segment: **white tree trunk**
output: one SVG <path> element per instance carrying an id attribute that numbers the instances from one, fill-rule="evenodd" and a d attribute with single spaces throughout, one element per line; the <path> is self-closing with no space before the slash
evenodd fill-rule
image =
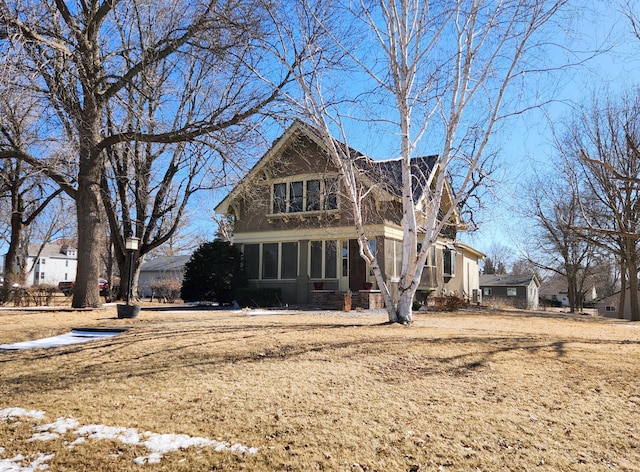
<path id="1" fill-rule="evenodd" d="M 497 3 L 484 0 L 455 0 L 451 2 L 432 2 L 421 0 L 336 1 L 341 8 L 324 8 L 311 0 L 300 0 L 305 8 L 304 19 L 313 18 L 308 30 L 289 30 L 282 26 L 282 37 L 303 36 L 324 50 L 324 56 L 331 65 L 349 63 L 347 83 L 355 76 L 366 90 L 359 94 L 345 86 L 343 97 L 326 71 L 292 68 L 303 95 L 288 97 L 321 134 L 331 157 L 341 171 L 354 216 L 362 256 L 372 268 L 386 303 L 390 321 L 411 322 L 411 307 L 428 253 L 445 226 L 452 224 L 458 206 L 464 203 L 475 188 L 474 179 L 482 170 L 483 155 L 496 122 L 511 114 L 537 105 L 514 100 L 514 107 L 504 111 L 503 102 L 508 86 L 518 77 L 524 77 L 526 71 L 519 67 L 524 51 L 539 55 L 548 44 L 534 35 L 569 0 L 509 0 Z M 354 157 L 347 145 L 349 118 L 355 116 L 356 123 L 369 122 L 376 132 L 387 132 L 390 141 L 397 145 L 397 155 L 402 161 L 402 187 L 401 191 L 403 251 L 397 301 L 393 300 L 373 254 L 369 251 L 362 212 L 362 201 L 373 193 L 359 184 L 359 171 L 353 164 Z M 417 222 L 411 162 L 432 124 L 441 143 L 435 168 L 420 184 L 425 190 L 425 209 Z M 449 192 L 449 168 L 456 162 L 455 193 Z M 443 206 L 444 195 L 452 198 Z M 344 145 L 337 145 L 333 138 L 341 140 Z"/>

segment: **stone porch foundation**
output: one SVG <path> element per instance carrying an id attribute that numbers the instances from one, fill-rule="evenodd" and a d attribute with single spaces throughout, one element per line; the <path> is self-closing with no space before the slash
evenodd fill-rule
<path id="1" fill-rule="evenodd" d="M 323 309 L 344 310 L 345 296 L 347 292 L 328 290 L 311 290 L 311 305 Z M 384 308 L 383 298 L 380 290 L 362 290 L 351 293 L 351 305 L 352 309 L 358 308 L 367 309 L 379 309 Z"/>

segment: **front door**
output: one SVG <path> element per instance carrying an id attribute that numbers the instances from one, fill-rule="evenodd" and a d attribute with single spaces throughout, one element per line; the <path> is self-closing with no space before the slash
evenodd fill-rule
<path id="1" fill-rule="evenodd" d="M 366 269 L 367 271 L 366 263 L 360 255 L 358 240 L 349 240 L 349 289 L 352 291 L 358 291 L 364 289 L 364 283 L 366 280 Z"/>

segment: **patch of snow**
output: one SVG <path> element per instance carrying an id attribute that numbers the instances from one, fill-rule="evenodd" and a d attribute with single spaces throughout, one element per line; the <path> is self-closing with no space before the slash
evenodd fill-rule
<path id="1" fill-rule="evenodd" d="M 59 438 L 60 436 L 59 434 L 50 432 L 43 432 L 39 433 L 35 433 L 28 441 L 29 442 L 40 441 L 47 441 Z"/>
<path id="2" fill-rule="evenodd" d="M 116 427 L 95 424 L 84 426 L 74 431 L 74 434 L 94 439 L 110 439 L 117 440 L 125 444 L 135 445 L 140 443 L 140 435 L 135 428 Z"/>
<path id="3" fill-rule="evenodd" d="M 79 423 L 76 419 L 72 418 L 58 418 L 55 422 L 38 426 L 35 429 L 38 431 L 48 431 L 61 434 L 65 434 L 67 431 L 78 427 Z"/>
<path id="4" fill-rule="evenodd" d="M 88 342 L 111 337 L 121 333 L 120 331 L 116 332 L 79 332 L 73 331 L 71 332 L 57 336 L 22 342 L 11 344 L 0 344 L 0 349 L 7 350 L 15 350 L 41 348 L 48 348 L 64 346 Z"/>
<path id="5" fill-rule="evenodd" d="M 7 408 L 0 410 L 0 419 L 5 420 L 3 421 L 14 419 L 19 417 L 23 417 L 32 418 L 39 421 L 45 418 L 46 412 L 39 410 L 28 410 L 21 408 L 17 408 Z"/>
<path id="6" fill-rule="evenodd" d="M 38 457 L 26 465 L 24 465 L 25 457 L 21 454 L 19 454 L 13 458 L 9 459 L 0 459 L 0 472 L 35 472 L 49 469 L 47 462 L 54 458 L 56 454 L 45 455 L 40 453 Z"/>
<path id="7" fill-rule="evenodd" d="M 137 457 L 133 462 L 137 464 L 156 464 L 160 462 L 165 454 L 192 447 L 200 448 L 211 447 L 217 452 L 228 451 L 239 453 L 256 454 L 260 449 L 239 444 L 232 444 L 203 437 L 194 437 L 184 434 L 164 434 L 149 432 L 141 433 L 135 428 L 116 427 L 94 424 L 78 427 L 79 423 L 76 419 L 68 417 L 58 419 L 51 423 L 33 426 L 36 432 L 29 441 L 44 441 L 56 439 L 72 430 L 79 437 L 67 445 L 70 450 L 88 439 L 109 440 L 116 440 L 128 445 L 142 445 L 149 451 L 148 455 Z M 45 462 L 54 457 L 41 455 L 38 459 L 26 466 L 21 465 L 25 458 L 19 455 L 12 459 L 0 459 L 0 472 L 34 472 L 38 470 L 44 470 L 49 467 Z M 19 408 L 8 408 L 0 411 L 0 418 L 30 417 L 38 421 L 45 417 L 45 412 L 34 410 L 29 411 Z M 0 454 L 4 453 L 4 449 L 0 448 Z"/>

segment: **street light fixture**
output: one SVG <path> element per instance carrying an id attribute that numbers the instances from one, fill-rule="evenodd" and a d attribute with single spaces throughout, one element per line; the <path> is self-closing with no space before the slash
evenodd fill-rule
<path id="1" fill-rule="evenodd" d="M 133 270 L 133 256 L 134 252 L 138 250 L 139 246 L 140 239 L 132 236 L 130 236 L 125 239 L 125 247 L 129 253 L 129 266 L 128 283 L 127 298 L 126 302 L 128 306 L 130 303 L 132 292 Z"/>
<path id="2" fill-rule="evenodd" d="M 140 305 L 131 305 L 133 274 L 133 266 L 134 252 L 139 249 L 140 239 L 132 236 L 125 237 L 125 248 L 129 254 L 129 263 L 128 286 L 127 291 L 126 304 L 117 304 L 118 314 L 118 318 L 135 318 L 138 314 L 140 310 Z"/>

